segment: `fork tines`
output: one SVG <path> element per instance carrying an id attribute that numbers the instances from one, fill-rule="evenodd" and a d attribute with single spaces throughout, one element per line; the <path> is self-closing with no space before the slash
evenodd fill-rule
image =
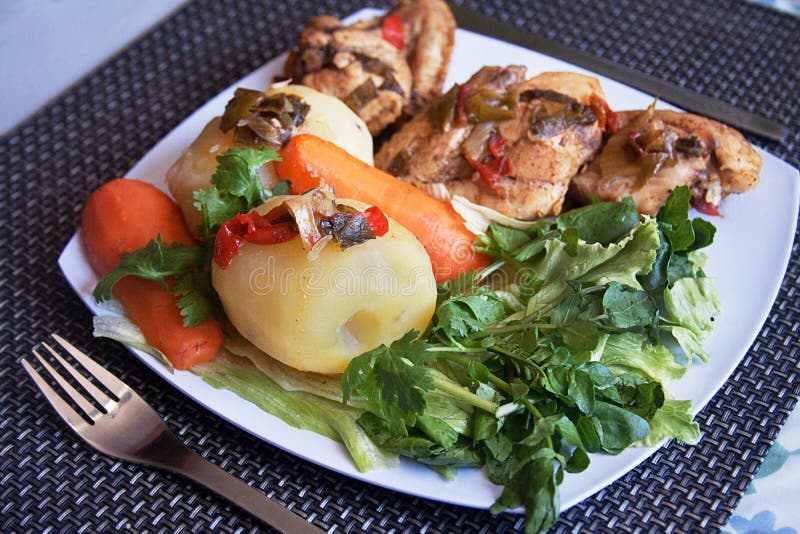
<path id="1" fill-rule="evenodd" d="M 79 362 L 81 366 L 113 395 L 109 396 L 66 361 L 59 353 L 46 343 L 41 344 L 59 364 L 81 387 L 97 405 L 93 404 L 84 393 L 80 392 L 34 348 L 33 352 L 39 362 L 74 404 L 78 406 L 82 414 L 78 413 L 69 403 L 64 400 L 27 360 L 23 359 L 20 362 L 56 411 L 64 417 L 73 429 L 85 423 L 93 424 L 96 418 L 109 412 L 129 389 L 126 385 L 71 344 L 56 334 L 51 334 L 56 342 Z"/>

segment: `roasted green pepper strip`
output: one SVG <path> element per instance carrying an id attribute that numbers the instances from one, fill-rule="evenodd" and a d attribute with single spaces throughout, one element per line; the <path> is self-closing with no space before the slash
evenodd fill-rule
<path id="1" fill-rule="evenodd" d="M 264 97 L 264 93 L 260 91 L 243 88 L 237 88 L 233 97 L 227 104 L 220 123 L 220 128 L 224 133 L 235 127 L 239 120 L 251 116 L 251 108 L 259 104 Z"/>
<path id="2" fill-rule="evenodd" d="M 518 100 L 517 93 L 514 92 L 503 94 L 487 89 L 483 89 L 469 96 L 466 106 L 466 110 L 469 122 L 474 123 L 505 120 L 511 119 L 515 117 Z"/>

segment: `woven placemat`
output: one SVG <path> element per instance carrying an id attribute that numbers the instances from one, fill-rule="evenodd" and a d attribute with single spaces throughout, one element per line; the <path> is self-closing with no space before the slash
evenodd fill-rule
<path id="1" fill-rule="evenodd" d="M 56 266 L 56 257 L 74 231 L 83 201 L 94 188 L 126 171 L 185 117 L 224 87 L 288 48 L 308 14 L 328 13 L 343 16 L 364 6 L 356 1 L 278 2 L 197 0 L 119 55 L 0 141 L 0 441 L 0 531 L 9 532 L 136 530 L 152 532 L 207 531 L 239 532 L 260 529 L 261 525 L 210 493 L 175 476 L 100 456 L 78 441 L 43 400 L 16 361 L 54 329 L 74 341 L 140 392 L 166 419 L 183 440 L 212 461 L 330 531 L 494 532 L 521 528 L 520 516 L 501 515 L 410 497 L 343 477 L 283 452 L 218 419 L 162 381 L 117 344 L 90 338 L 90 315 L 70 289 Z M 469 7 L 523 29 L 580 48 L 786 123 L 792 131 L 782 144 L 750 139 L 797 167 L 800 130 L 797 90 L 800 85 L 800 22 L 795 18 L 741 1 L 697 2 L 692 0 L 535 2 L 519 5 L 514 0 L 468 1 Z M 670 444 L 625 477 L 563 514 L 552 531 L 616 532 L 621 530 L 682 531 L 714 530 L 725 523 L 800 393 L 797 292 L 800 287 L 800 260 L 796 244 L 779 296 L 759 337 L 734 374 L 699 417 L 705 435 L 697 447 Z"/>

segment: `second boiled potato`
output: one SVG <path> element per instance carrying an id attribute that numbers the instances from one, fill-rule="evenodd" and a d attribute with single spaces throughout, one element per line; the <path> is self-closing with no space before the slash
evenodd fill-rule
<path id="1" fill-rule="evenodd" d="M 301 98 L 310 108 L 303 122 L 294 128 L 293 135 L 304 133 L 312 134 L 332 142 L 368 164 L 372 164 L 373 145 L 371 136 L 363 120 L 338 99 L 304 86 L 296 85 L 284 85 L 268 89 L 265 94 L 269 96 L 283 94 L 292 95 Z M 189 229 L 198 238 L 202 237 L 196 228 L 203 222 L 201 214 L 194 206 L 194 192 L 210 186 L 212 176 L 217 168 L 216 157 L 229 149 L 237 147 L 233 130 L 222 132 L 220 117 L 215 117 L 206 126 L 200 134 L 168 171 L 166 179 L 170 191 L 180 206 Z M 262 182 L 269 188 L 276 182 L 271 162 L 261 167 Z"/>

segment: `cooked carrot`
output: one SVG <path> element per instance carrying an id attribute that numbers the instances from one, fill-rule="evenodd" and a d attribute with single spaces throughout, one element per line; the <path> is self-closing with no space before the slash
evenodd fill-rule
<path id="1" fill-rule="evenodd" d="M 464 226 L 464 221 L 449 204 L 436 199 L 419 189 L 359 160 L 334 144 L 312 135 L 304 134 L 293 137 L 280 153 L 282 161 L 273 164 L 280 179 L 291 181 L 293 193 L 300 193 L 316 186 L 322 181 L 333 187 L 337 196 L 356 200 L 375 205 L 414 234 L 429 254 L 437 283 L 448 280 L 472 269 L 477 270 L 488 266 L 489 258 L 472 250 L 472 244 L 475 236 Z"/>
<path id="2" fill-rule="evenodd" d="M 80 218 L 84 241 L 90 264 L 99 276 L 105 275 L 119 263 L 122 253 L 131 252 L 143 247 L 160 233 L 164 243 L 196 244 L 185 225 L 180 209 L 169 197 L 153 185 L 140 181 L 121 178 L 107 183 L 89 197 Z M 185 328 L 174 296 L 154 281 L 128 276 L 114 286 L 113 295 L 122 304 L 131 320 L 139 326 L 149 344 L 162 351 L 176 369 L 185 369 L 213 358 L 222 347 L 223 337 L 219 324 L 210 318 L 200 325 Z"/>

